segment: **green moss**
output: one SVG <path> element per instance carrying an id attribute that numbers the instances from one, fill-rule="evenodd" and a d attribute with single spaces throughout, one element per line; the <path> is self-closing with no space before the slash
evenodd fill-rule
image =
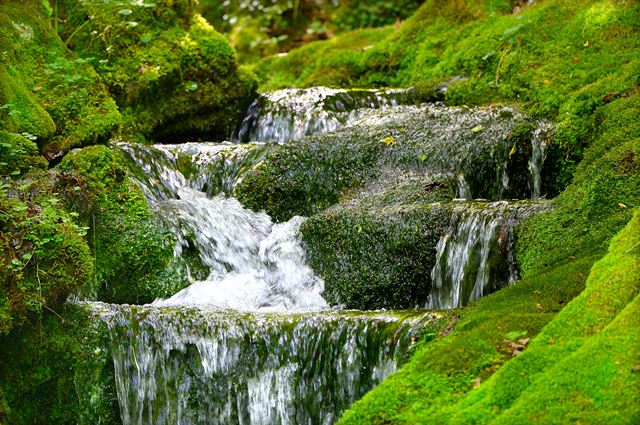
<path id="1" fill-rule="evenodd" d="M 62 172 L 78 174 L 76 178 L 67 178 L 67 184 L 76 185 L 66 191 L 72 193 L 67 197 L 73 208 L 83 212 L 81 218 L 89 228 L 88 238 L 96 263 L 97 295 L 99 299 L 112 302 L 141 303 L 151 302 L 157 297 L 165 297 L 176 292 L 188 283 L 173 263 L 174 236 L 160 226 L 149 210 L 147 203 L 137 186 L 128 179 L 123 159 L 115 152 L 104 146 L 93 146 L 67 155 L 59 167 Z M 84 186 L 77 186 L 80 181 Z M 86 196 L 81 195 L 86 191 Z"/>
<path id="2" fill-rule="evenodd" d="M 37 137 L 38 144 L 48 159 L 56 158 L 71 148 L 106 140 L 119 125 L 120 115 L 115 104 L 100 81 L 99 77 L 88 63 L 73 56 L 66 48 L 50 24 L 49 10 L 40 1 L 29 0 L 23 2 L 3 4 L 0 8 L 0 45 L 12 47 L 0 52 L 2 56 L 0 68 L 0 120 L 2 129 L 16 133 L 28 133 Z"/>
<path id="3" fill-rule="evenodd" d="M 293 215 L 310 215 L 337 202 L 343 190 L 361 183 L 369 173 L 381 150 L 378 140 L 369 139 L 361 143 L 355 142 L 356 134 L 340 134 L 320 141 L 313 137 L 300 144 L 285 145 L 272 150 L 261 163 L 245 176 L 236 189 L 236 195 L 241 202 L 250 209 L 267 211 L 275 221 L 289 220 Z"/>
<path id="4" fill-rule="evenodd" d="M 252 99 L 255 89 L 255 80 L 250 74 L 238 68 L 234 50 L 225 38 L 218 33 L 201 17 L 195 13 L 196 2 L 163 0 L 155 2 L 142 2 L 125 7 L 118 3 L 94 2 L 64 2 L 67 22 L 61 33 L 66 42 L 76 53 L 90 60 L 116 100 L 125 118 L 125 134 L 140 133 L 148 138 L 164 140 L 201 136 L 220 141 L 229 136 L 240 114 Z"/>
<path id="5" fill-rule="evenodd" d="M 305 222 L 301 230 L 312 268 L 325 279 L 324 298 L 333 305 L 343 305 L 347 308 L 366 309 L 393 308 L 413 308 L 426 303 L 430 288 L 430 275 L 436 256 L 435 247 L 443 229 L 448 223 L 448 215 L 451 211 L 444 208 L 430 208 L 426 206 L 389 208 L 381 210 L 352 208 L 344 209 L 330 209 L 324 214 L 315 215 Z"/>
<path id="6" fill-rule="evenodd" d="M 556 206 L 553 211 L 533 218 L 525 226 L 520 235 L 518 259 L 524 273 L 534 273 L 538 270 L 566 261 L 571 257 L 593 254 L 601 254 L 605 250 L 611 236 L 630 219 L 632 208 L 640 205 L 640 196 L 637 190 L 640 185 L 640 126 L 636 118 L 640 110 L 640 96 L 635 96 L 617 100 L 599 109 L 591 118 L 594 132 L 601 135 L 585 153 L 585 157 L 579 166 L 572 184 L 554 201 Z"/>
<path id="7" fill-rule="evenodd" d="M 359 30 L 347 33 L 343 36 L 338 36 L 326 41 L 317 41 L 291 51 L 283 58 L 278 56 L 264 59 L 256 65 L 253 69 L 264 83 L 260 89 L 271 90 L 286 87 L 307 87 L 317 85 L 350 87 L 359 86 L 358 76 L 364 71 L 363 61 L 367 51 L 375 44 L 385 39 L 392 31 L 392 26 L 383 28 Z"/>
<path id="8" fill-rule="evenodd" d="M 637 389 L 640 379 L 634 369 L 640 358 L 635 347 L 640 327 L 638 317 L 640 281 L 640 209 L 622 231 L 612 240 L 609 253 L 592 267 L 585 290 L 556 316 L 530 344 L 526 351 L 497 372 L 490 380 L 477 391 L 469 394 L 456 410 L 456 422 L 466 422 L 471 418 L 477 421 L 484 421 L 495 416 L 498 423 L 510 423 L 516 418 L 546 422 L 554 422 L 561 418 L 577 421 L 598 422 L 604 418 L 613 423 L 629 423 L 640 417 Z"/>
<path id="9" fill-rule="evenodd" d="M 534 335 L 542 329 L 564 305 L 582 290 L 587 273 L 595 258 L 591 257 L 573 261 L 569 264 L 523 279 L 516 284 L 482 299 L 476 303 L 458 312 L 447 328 L 454 330 L 448 335 L 444 334 L 417 349 L 410 362 L 372 391 L 345 413 L 339 424 L 390 424 L 439 423 L 447 421 L 432 419 L 473 389 L 474 385 L 485 380 L 512 357 L 504 340 L 513 331 Z"/>
<path id="10" fill-rule="evenodd" d="M 119 424 L 120 420 L 111 359 L 108 355 L 109 336 L 108 331 L 89 319 L 89 312 L 82 307 L 67 305 L 56 314 L 48 315 L 31 327 L 0 337 L 3 349 L 0 353 L 0 396 L 4 391 L 6 404 L 0 403 L 0 419 L 5 423 L 18 425 L 55 424 Z"/>

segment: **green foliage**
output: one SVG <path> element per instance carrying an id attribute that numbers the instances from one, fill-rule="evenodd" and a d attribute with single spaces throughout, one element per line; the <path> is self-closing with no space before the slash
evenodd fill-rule
<path id="1" fill-rule="evenodd" d="M 344 31 L 368 27 L 379 27 L 392 24 L 406 18 L 417 9 L 421 2 L 416 0 L 389 1 L 385 0 L 323 0 L 308 2 L 293 0 L 274 0 L 223 2 L 208 0 L 200 0 L 200 9 L 204 17 L 229 38 L 244 63 L 256 62 L 263 57 L 287 50 L 312 41 L 325 39 Z"/>
<path id="2" fill-rule="evenodd" d="M 86 61 L 75 58 L 66 48 L 50 25 L 42 1 L 28 0 L 23 2 L 4 3 L 0 8 L 0 45 L 12 48 L 0 50 L 0 129 L 15 133 L 28 133 L 35 136 L 47 159 L 56 158 L 71 148 L 106 140 L 119 125 L 120 115 L 114 102 L 109 96 L 96 73 Z"/>
<path id="3" fill-rule="evenodd" d="M 255 79 L 245 71 L 238 69 L 235 52 L 226 39 L 214 30 L 195 10 L 196 2 L 191 0 L 132 2 L 125 7 L 119 2 L 86 2 L 64 1 L 67 22 L 61 30 L 61 35 L 69 47 L 92 64 L 105 83 L 124 115 L 125 133 L 139 133 L 150 139 L 173 139 L 177 137 L 213 137 L 217 140 L 223 140 L 230 134 L 239 115 L 252 99 L 255 89 Z"/>
<path id="4" fill-rule="evenodd" d="M 43 157 L 39 155 L 37 146 L 33 141 L 37 137 L 27 133 L 21 135 L 0 130 L 0 170 L 0 176 L 5 177 L 9 176 L 14 178 L 24 174 L 33 169 L 47 169 L 47 162 Z"/>
<path id="5" fill-rule="evenodd" d="M 89 226 L 88 238 L 96 263 L 97 294 L 100 299 L 112 302 L 139 303 L 151 302 L 157 297 L 165 297 L 176 292 L 188 283 L 185 278 L 181 277 L 176 265 L 172 264 L 174 237 L 160 226 L 149 210 L 147 203 L 137 187 L 128 179 L 124 163 L 117 153 L 104 146 L 92 146 L 71 154 L 67 155 L 59 167 L 62 172 L 78 174 L 80 180 L 72 180 L 71 185 L 81 180 L 86 187 L 74 186 L 87 191 L 87 196 L 71 195 L 67 198 L 76 210 L 83 212 L 81 218 Z"/>
<path id="6" fill-rule="evenodd" d="M 93 272 L 93 263 L 83 237 L 87 230 L 74 222 L 74 214 L 67 213 L 61 206 L 61 201 L 54 189 L 54 182 L 50 173 L 31 174 L 23 180 L 3 182 L 0 194 L 0 241 L 2 266 L 0 270 L 0 334 L 6 334 L 13 326 L 18 326 L 50 309 L 56 309 L 69 294 L 86 284 Z"/>

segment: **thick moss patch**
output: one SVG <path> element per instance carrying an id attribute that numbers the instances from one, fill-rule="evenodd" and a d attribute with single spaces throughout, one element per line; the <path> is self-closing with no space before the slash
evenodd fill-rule
<path id="1" fill-rule="evenodd" d="M 65 174 L 69 183 L 78 185 L 69 190 L 68 201 L 74 210 L 82 211 L 80 218 L 88 226 L 88 241 L 96 262 L 96 285 L 94 297 L 110 302 L 141 303 L 152 302 L 155 298 L 170 296 L 189 283 L 179 269 L 178 265 L 173 263 L 173 249 L 176 239 L 170 232 L 162 227 L 151 213 L 145 199 L 137 186 L 128 178 L 123 159 L 117 153 L 104 146 L 93 146 L 67 155 L 59 167 Z"/>

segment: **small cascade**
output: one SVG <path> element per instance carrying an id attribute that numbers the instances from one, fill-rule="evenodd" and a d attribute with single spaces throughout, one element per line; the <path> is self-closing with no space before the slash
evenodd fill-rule
<path id="1" fill-rule="evenodd" d="M 546 158 L 546 151 L 551 129 L 551 125 L 546 122 L 542 122 L 534 131 L 531 139 L 532 151 L 531 157 L 529 158 L 528 167 L 531 177 L 531 199 L 540 199 L 542 182 L 541 175 L 543 164 Z"/>
<path id="2" fill-rule="evenodd" d="M 153 207 L 164 201 L 177 197 L 180 188 L 188 187 L 211 196 L 221 193 L 230 194 L 241 179 L 243 174 L 262 159 L 266 153 L 268 146 L 257 144 L 205 143 L 163 144 L 150 146 L 140 144 L 118 143 L 117 147 L 131 160 L 131 169 L 134 177 L 144 192 L 147 199 Z"/>
<path id="3" fill-rule="evenodd" d="M 185 248 L 196 248 L 203 265 L 210 270 L 206 280 L 198 281 L 166 300 L 157 300 L 154 305 L 167 306 L 204 305 L 245 310 L 268 309 L 324 309 L 328 306 L 321 296 L 325 283 L 306 265 L 305 253 L 296 236 L 299 227 L 305 219 L 295 217 L 286 223 L 274 225 L 268 215 L 247 210 L 237 200 L 222 193 L 212 196 L 202 191 L 205 185 L 212 180 L 211 173 L 223 168 L 222 174 L 228 177 L 218 189 L 232 188 L 241 177 L 243 171 L 259 156 L 254 153 L 258 148 L 248 149 L 243 146 L 219 146 L 207 144 L 141 146 L 121 144 L 121 148 L 138 168 L 138 181 L 149 202 L 176 236 L 175 256 L 179 258 Z M 189 173 L 180 171 L 180 163 Z"/>
<path id="4" fill-rule="evenodd" d="M 451 228 L 446 234 L 442 235 L 436 247 L 436 262 L 431 274 L 432 290 L 427 307 L 431 309 L 448 309 L 461 307 L 517 280 L 517 270 L 513 253 L 513 227 L 523 218 L 542 208 L 542 204 L 533 204 L 521 202 L 511 203 L 502 201 L 489 203 L 463 203 L 454 208 Z"/>
<path id="5" fill-rule="evenodd" d="M 251 105 L 237 132 L 235 139 L 239 142 L 277 142 L 282 143 L 296 140 L 306 135 L 331 132 L 343 127 L 356 120 L 366 111 L 372 109 L 385 109 L 398 105 L 408 97 L 407 90 L 344 90 L 315 87 L 307 89 L 287 89 L 263 94 Z"/>
<path id="6" fill-rule="evenodd" d="M 465 178 L 463 173 L 458 173 L 456 177 L 457 183 L 457 198 L 464 200 L 472 200 L 473 198 L 471 193 L 471 189 Z"/>
<path id="7" fill-rule="evenodd" d="M 437 314 L 378 312 L 328 312 L 308 314 L 254 314 L 202 309 L 125 306 L 92 303 L 94 313 L 110 328 L 117 390 L 123 423 L 127 425 L 166 424 L 249 424 L 254 425 L 297 424 L 328 425 L 334 423 L 350 405 L 397 368 L 406 357 L 413 341 L 424 327 L 438 318 Z"/>

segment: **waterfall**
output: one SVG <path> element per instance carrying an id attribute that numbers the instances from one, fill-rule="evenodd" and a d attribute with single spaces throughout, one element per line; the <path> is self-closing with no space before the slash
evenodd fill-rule
<path id="1" fill-rule="evenodd" d="M 546 158 L 546 149 L 549 136 L 551 129 L 551 125 L 546 122 L 542 122 L 534 131 L 531 139 L 532 153 L 528 163 L 528 167 L 531 177 L 531 199 L 539 199 L 541 195 L 541 188 L 542 184 L 541 175 L 543 164 Z"/>
<path id="2" fill-rule="evenodd" d="M 438 315 L 419 313 L 367 312 L 327 312 L 308 314 L 243 313 L 227 310 L 125 306 L 91 303 L 95 313 L 109 327 L 112 337 L 116 384 L 123 423 L 127 425 L 166 424 L 245 424 L 249 425 L 296 424 L 328 425 L 334 423 L 342 412 L 395 369 L 408 354 L 408 350 L 422 328 L 437 319 Z"/>
<path id="3" fill-rule="evenodd" d="M 344 90 L 316 87 L 308 89 L 286 89 L 260 95 L 251 105 L 237 132 L 236 140 L 240 142 L 289 142 L 310 134 L 323 133 L 334 131 L 356 120 L 368 109 L 385 109 L 397 105 L 407 97 L 407 91 L 401 90 Z"/>
<path id="4" fill-rule="evenodd" d="M 433 105 L 395 106 L 407 100 L 405 91 L 334 90 L 317 88 L 302 90 L 285 90 L 261 96 L 251 107 L 237 133 L 238 144 L 194 143 L 150 146 L 122 143 L 116 145 L 130 164 L 130 174 L 139 185 L 155 213 L 176 236 L 175 255 L 179 260 L 186 251 L 197 252 L 205 273 L 180 292 L 145 306 L 124 306 L 90 303 L 96 317 L 109 328 L 121 418 L 125 425 L 160 424 L 295 424 L 328 425 L 337 421 L 341 413 L 405 361 L 417 336 L 442 315 L 424 312 L 364 312 L 332 310 L 322 296 L 324 281 L 309 267 L 298 233 L 303 216 L 275 225 L 266 213 L 247 210 L 233 196 L 234 187 L 277 145 L 262 142 L 289 142 L 310 134 L 350 127 L 360 137 L 360 130 L 367 127 L 390 149 L 396 142 L 387 129 L 394 129 L 400 149 L 388 158 L 390 164 L 403 163 L 415 168 L 416 175 L 432 178 L 437 187 L 446 187 L 449 181 L 457 188 L 450 225 L 437 244 L 436 263 L 431 273 L 433 286 L 428 308 L 441 309 L 460 307 L 515 280 L 518 275 L 512 252 L 514 224 L 538 207 L 526 202 L 474 202 L 472 194 L 486 193 L 499 199 L 509 187 L 507 136 L 522 115 L 510 109 L 474 110 Z M 540 195 L 540 171 L 544 157 L 546 139 L 541 129 L 532 140 L 534 155 L 529 163 L 534 198 Z M 418 129 L 408 134 L 400 120 Z"/>
<path id="5" fill-rule="evenodd" d="M 505 201 L 487 203 L 463 203 L 454 208 L 451 227 L 448 232 L 442 235 L 436 247 L 436 263 L 431 273 L 432 289 L 427 308 L 434 309 L 448 309 L 461 307 L 515 281 L 518 276 L 513 251 L 513 228 L 518 221 L 545 206 L 541 204 L 534 204 L 523 202 L 509 203 Z"/>

